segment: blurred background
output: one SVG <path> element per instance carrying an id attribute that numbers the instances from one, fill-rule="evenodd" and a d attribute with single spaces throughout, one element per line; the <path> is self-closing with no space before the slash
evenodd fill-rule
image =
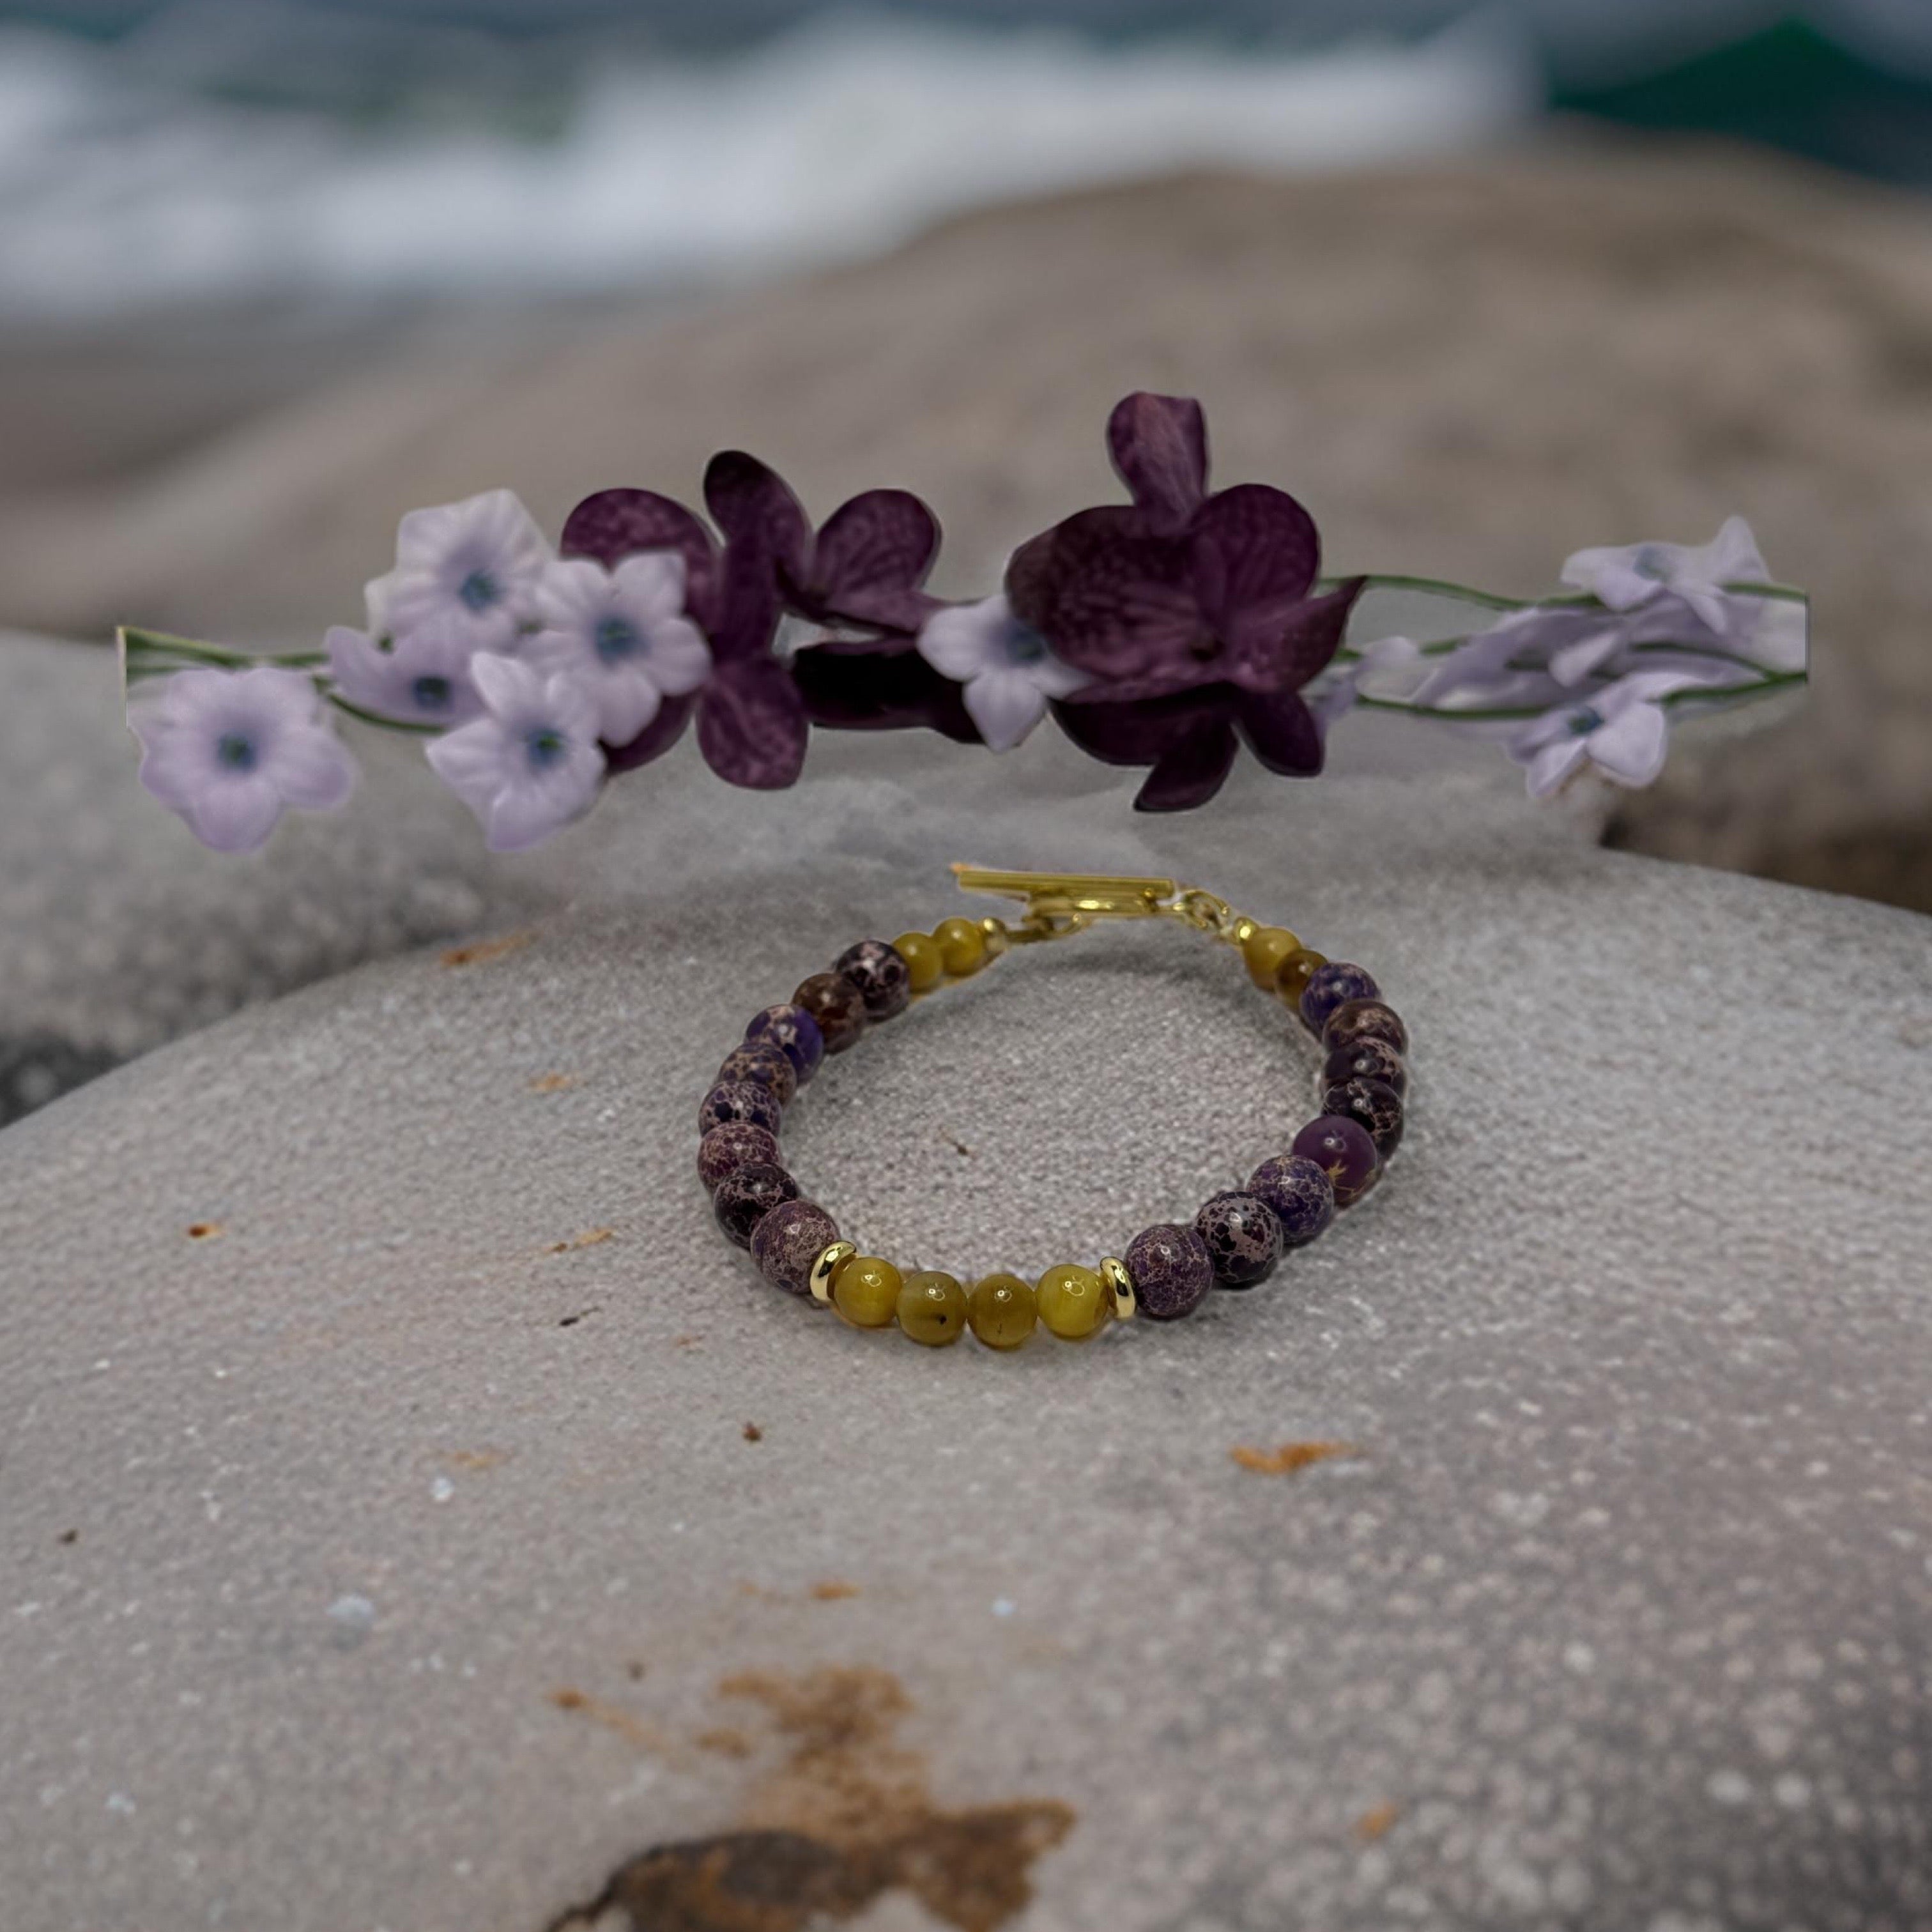
<path id="1" fill-rule="evenodd" d="M 1267 477 L 1311 503 L 1336 566 L 1426 570 L 1532 593 L 1582 544 L 1708 536 L 1731 511 L 1751 518 L 1776 573 L 1817 592 L 1814 692 L 1802 712 L 1747 736 L 1688 746 L 1608 830 L 1622 844 L 1932 910 L 1932 4 L 1890 0 L 0 0 L 0 1118 L 238 1002 L 544 898 L 570 867 L 486 864 L 470 826 L 411 768 L 336 822 L 290 824 L 260 864 L 208 860 L 134 790 L 106 655 L 24 634 L 102 644 L 118 620 L 270 646 L 355 620 L 404 509 L 507 483 L 552 527 L 592 488 L 646 482 L 689 496 L 709 448 L 748 442 L 793 476 L 820 508 L 878 482 L 921 489 L 948 524 L 945 591 L 982 586 L 1014 540 L 1108 489 L 1098 429 L 1114 395 L 1147 386 L 1205 398 L 1224 478 Z"/>

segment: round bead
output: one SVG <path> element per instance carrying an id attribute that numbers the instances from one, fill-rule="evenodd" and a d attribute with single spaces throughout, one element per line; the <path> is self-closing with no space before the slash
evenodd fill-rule
<path id="1" fill-rule="evenodd" d="M 1283 1249 L 1281 1227 L 1270 1207 L 1257 1196 L 1239 1192 L 1226 1192 L 1211 1198 L 1198 1213 L 1194 1228 L 1208 1248 L 1216 1286 L 1226 1288 L 1245 1289 L 1258 1284 L 1274 1270 Z"/>
<path id="2" fill-rule="evenodd" d="M 921 1271 L 905 1277 L 898 1294 L 896 1311 L 899 1328 L 910 1339 L 925 1346 L 941 1346 L 956 1342 L 965 1331 L 968 1318 L 968 1298 L 965 1289 L 955 1277 L 940 1271 Z"/>
<path id="3" fill-rule="evenodd" d="M 778 1046 L 790 1060 L 801 1084 L 808 1082 L 822 1060 L 825 1048 L 823 1034 L 812 1016 L 796 1004 L 788 1004 L 770 1006 L 756 1015 L 746 1028 L 746 1040 L 766 1040 Z"/>
<path id="4" fill-rule="evenodd" d="M 1322 1033 L 1322 1044 L 1330 1052 L 1368 1036 L 1382 1040 L 1401 1055 L 1408 1053 L 1408 1036 L 1404 1024 L 1393 1010 L 1379 1000 L 1353 1000 L 1339 1006 L 1330 1016 Z"/>
<path id="5" fill-rule="evenodd" d="M 1264 990 L 1274 987 L 1276 971 L 1282 960 L 1299 949 L 1301 943 L 1293 932 L 1280 927 L 1258 926 L 1242 945 L 1243 958 L 1253 983 Z"/>
<path id="6" fill-rule="evenodd" d="M 746 1080 L 722 1080 L 712 1088 L 700 1106 L 698 1130 L 701 1136 L 727 1121 L 750 1121 L 776 1135 L 782 1122 L 782 1106 L 769 1088 Z"/>
<path id="7" fill-rule="evenodd" d="M 828 972 L 810 976 L 795 989 L 792 1001 L 816 1021 L 827 1054 L 838 1054 L 854 1044 L 865 1029 L 867 1017 L 862 995 L 856 984 L 838 973 Z"/>
<path id="8" fill-rule="evenodd" d="M 1034 1292 L 1040 1322 L 1056 1337 L 1067 1341 L 1083 1341 L 1097 1332 L 1111 1312 L 1112 1297 L 1108 1286 L 1097 1271 L 1074 1264 L 1062 1264 L 1050 1268 L 1040 1277 Z"/>
<path id="9" fill-rule="evenodd" d="M 700 1177 L 707 1190 L 713 1190 L 732 1170 L 749 1163 L 779 1164 L 779 1149 L 777 1138 L 770 1130 L 750 1120 L 726 1120 L 704 1133 L 700 1142 L 698 1165 Z"/>
<path id="10" fill-rule="evenodd" d="M 1349 1079 L 1364 1078 L 1382 1081 L 1400 1095 L 1406 1094 L 1408 1082 L 1406 1066 L 1400 1054 L 1385 1040 L 1373 1036 L 1366 1036 L 1333 1048 L 1328 1055 L 1318 1084 L 1322 1089 Z"/>
<path id="11" fill-rule="evenodd" d="M 900 935 L 893 943 L 893 947 L 906 964 L 912 992 L 920 994 L 932 989 L 945 976 L 944 961 L 938 943 L 931 934 L 920 933 L 908 933 Z"/>
<path id="12" fill-rule="evenodd" d="M 1301 1154 L 1271 1157 L 1261 1164 L 1248 1180 L 1246 1192 L 1265 1202 L 1275 1214 L 1286 1249 L 1298 1247 L 1313 1240 L 1332 1222 L 1336 1204 L 1334 1187 L 1324 1167 Z"/>
<path id="13" fill-rule="evenodd" d="M 790 1105 L 797 1090 L 798 1076 L 789 1057 L 776 1043 L 765 1040 L 749 1040 L 733 1049 L 720 1066 L 717 1077 L 718 1082 L 748 1080 L 770 1089 L 782 1107 Z"/>
<path id="14" fill-rule="evenodd" d="M 1213 1283 L 1213 1264 L 1206 1245 L 1194 1228 L 1158 1223 L 1136 1236 L 1123 1257 L 1141 1312 L 1156 1322 L 1177 1319 L 1191 1313 L 1208 1293 Z"/>
<path id="15" fill-rule="evenodd" d="M 1326 1172 L 1333 1188 L 1336 1204 L 1343 1208 L 1354 1204 L 1373 1187 L 1380 1175 L 1381 1162 L 1369 1133 L 1356 1120 L 1342 1116 L 1324 1115 L 1304 1126 L 1292 1144 L 1292 1151 L 1316 1162 Z"/>
<path id="16" fill-rule="evenodd" d="M 1289 1006 L 1298 1007 L 1300 995 L 1314 974 L 1328 963 L 1324 955 L 1304 947 L 1290 951 L 1280 962 L 1274 984 L 1278 994 Z"/>
<path id="17" fill-rule="evenodd" d="M 976 922 L 960 916 L 943 920 L 934 930 L 933 938 L 940 949 L 945 971 L 953 976 L 964 976 L 977 971 L 986 958 L 986 934 Z"/>
<path id="18" fill-rule="evenodd" d="M 832 970 L 851 980 L 860 989 L 869 1020 L 882 1021 L 898 1016 L 910 1003 L 912 989 L 908 964 L 896 948 L 881 940 L 860 940 L 838 956 Z"/>
<path id="19" fill-rule="evenodd" d="M 902 1280 L 899 1270 L 890 1262 L 874 1256 L 854 1254 L 841 1263 L 832 1278 L 832 1297 L 834 1306 L 848 1324 L 861 1328 L 878 1328 L 890 1325 L 894 1320 Z"/>
<path id="20" fill-rule="evenodd" d="M 1379 1080 L 1359 1078 L 1332 1085 L 1323 1094 L 1321 1104 L 1324 1114 L 1342 1116 L 1354 1120 L 1367 1131 L 1379 1154 L 1385 1159 L 1400 1144 L 1404 1129 L 1404 1110 L 1400 1096 L 1390 1088 Z"/>
<path id="21" fill-rule="evenodd" d="M 750 1253 L 764 1280 L 775 1287 L 802 1298 L 808 1295 L 810 1272 L 817 1257 L 839 1238 L 833 1218 L 816 1203 L 801 1198 L 791 1198 L 771 1207 L 756 1222 L 750 1242 Z"/>
<path id="22" fill-rule="evenodd" d="M 774 1163 L 750 1163 L 734 1169 L 722 1180 L 712 1195 L 713 1212 L 720 1228 L 736 1246 L 748 1249 L 755 1229 L 767 1213 L 782 1203 L 798 1198 L 798 1184 L 790 1174 Z"/>
<path id="23" fill-rule="evenodd" d="M 1037 1304 L 1033 1286 L 1012 1274 L 997 1273 L 980 1280 L 968 1296 L 968 1320 L 974 1335 L 985 1346 L 1002 1351 L 1019 1348 L 1029 1339 L 1037 1323 Z"/>
<path id="24" fill-rule="evenodd" d="M 1298 1010 L 1304 1024 L 1318 1038 L 1331 1013 L 1340 1005 L 1354 1000 L 1376 1000 L 1380 998 L 1379 986 L 1365 969 L 1354 964 L 1331 961 L 1313 970 L 1304 986 L 1298 1000 Z"/>

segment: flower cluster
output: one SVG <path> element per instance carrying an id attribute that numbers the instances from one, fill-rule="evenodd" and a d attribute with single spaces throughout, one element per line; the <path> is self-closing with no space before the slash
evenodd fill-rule
<path id="1" fill-rule="evenodd" d="M 355 766 L 329 726 L 330 712 L 425 735 L 429 765 L 475 812 L 493 850 L 532 847 L 584 813 L 610 778 L 662 756 L 693 726 L 704 761 L 728 783 L 763 790 L 790 786 L 802 771 L 812 730 L 923 727 L 1002 752 L 1051 718 L 1073 745 L 1104 762 L 1145 768 L 1140 809 L 1188 809 L 1216 795 L 1244 745 L 1267 770 L 1304 777 L 1321 771 L 1328 730 L 1354 705 L 1400 710 L 1500 737 L 1542 796 L 1590 766 L 1624 784 L 1647 784 L 1661 768 L 1670 712 L 1802 683 L 1806 658 L 1803 598 L 1769 583 L 1748 528 L 1736 518 L 1704 549 L 1655 544 L 1578 553 L 1564 568 L 1570 592 L 1526 604 L 1405 578 L 1322 578 L 1316 524 L 1294 497 L 1258 483 L 1210 490 L 1205 421 L 1194 401 L 1138 393 L 1114 409 L 1107 443 L 1130 500 L 1081 511 L 1018 548 L 994 596 L 949 604 L 924 589 L 940 538 L 928 507 L 902 490 L 865 491 L 815 526 L 793 490 L 767 466 L 738 451 L 715 457 L 703 479 L 706 520 L 676 500 L 640 488 L 603 490 L 573 510 L 555 547 L 507 490 L 405 516 L 392 570 L 366 586 L 364 626 L 330 629 L 320 651 L 271 659 L 134 628 L 121 634 L 144 784 L 209 845 L 237 852 L 261 846 L 284 808 L 328 809 L 350 795 Z M 1487 628 L 1420 645 L 1400 636 L 1345 641 L 1365 589 L 1426 590 L 1488 608 Z"/>

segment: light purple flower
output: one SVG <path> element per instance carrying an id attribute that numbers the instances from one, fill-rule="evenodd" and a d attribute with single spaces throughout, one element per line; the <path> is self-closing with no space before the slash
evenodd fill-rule
<path id="1" fill-rule="evenodd" d="M 356 767 L 329 727 L 322 700 L 308 675 L 288 669 L 258 667 L 238 672 L 200 668 L 176 672 L 158 688 L 140 691 L 129 705 L 129 724 L 143 747 L 140 781 L 153 796 L 182 817 L 201 842 L 219 851 L 251 852 L 266 843 L 285 808 L 329 811 L 344 803 L 353 788 Z"/>
<path id="2" fill-rule="evenodd" d="M 1306 699 L 1324 734 L 1363 697 L 1406 700 L 1426 674 L 1430 666 L 1415 641 L 1398 634 L 1376 640 L 1363 646 L 1358 658 L 1331 670 Z"/>
<path id="3" fill-rule="evenodd" d="M 1667 746 L 1668 718 L 1660 700 L 1678 692 L 1710 684 L 1709 678 L 1687 671 L 1663 670 L 1634 674 L 1582 701 L 1557 706 L 1516 731 L 1507 742 L 1510 758 L 1526 766 L 1528 790 L 1533 797 L 1547 798 L 1590 766 L 1620 785 L 1638 788 L 1652 784 L 1663 770 Z"/>
<path id="4" fill-rule="evenodd" d="M 663 550 L 628 556 L 609 569 L 588 556 L 561 560 L 544 567 L 533 602 L 539 628 L 522 646 L 521 656 L 540 671 L 573 674 L 593 694 L 602 739 L 614 746 L 628 746 L 654 720 L 664 698 L 694 692 L 704 683 L 712 667 L 710 649 L 697 625 L 684 614 L 686 565 L 678 552 Z"/>
<path id="5" fill-rule="evenodd" d="M 1045 715 L 1049 699 L 1065 698 L 1090 682 L 1088 675 L 1056 658 L 1039 634 L 1016 616 L 1006 596 L 1000 593 L 977 603 L 943 607 L 928 616 L 917 635 L 917 650 L 940 674 L 963 686 L 963 705 L 989 748 L 997 752 L 1012 749 L 1027 736 Z"/>
<path id="6" fill-rule="evenodd" d="M 434 770 L 464 800 L 482 822 L 490 850 L 514 851 L 538 844 L 581 814 L 595 799 L 606 766 L 598 741 L 598 704 L 582 680 L 565 673 L 543 676 L 531 667 L 507 656 L 481 652 L 472 660 L 471 674 L 485 707 L 483 716 L 428 743 L 425 752 Z"/>
<path id="7" fill-rule="evenodd" d="M 445 728 L 460 724 L 481 714 L 484 704 L 470 672 L 476 649 L 462 628 L 443 620 L 404 634 L 388 645 L 376 636 L 345 626 L 332 627 L 324 638 L 335 686 L 348 702 L 385 718 Z"/>
<path id="8" fill-rule="evenodd" d="M 1532 606 L 1511 613 L 1484 632 L 1472 634 L 1447 656 L 1437 659 L 1412 694 L 1418 704 L 1478 709 L 1559 703 L 1572 686 L 1622 646 L 1629 632 L 1629 620 L 1595 610 Z"/>
<path id="9" fill-rule="evenodd" d="M 1768 573 L 1749 525 L 1742 517 L 1728 518 L 1712 543 L 1697 547 L 1653 542 L 1626 547 L 1585 549 L 1573 554 L 1562 567 L 1562 581 L 1592 593 L 1610 610 L 1631 611 L 1669 595 L 1681 599 L 1709 629 L 1721 636 L 1732 635 L 1738 600 L 1726 596 L 1725 586 L 1738 582 L 1763 583 Z"/>
<path id="10" fill-rule="evenodd" d="M 508 651 L 530 619 L 537 584 L 553 553 L 537 526 L 513 492 L 497 489 L 458 502 L 410 512 L 399 525 L 396 568 L 368 588 L 377 623 L 399 637 L 436 623 L 451 626 L 478 650 Z"/>

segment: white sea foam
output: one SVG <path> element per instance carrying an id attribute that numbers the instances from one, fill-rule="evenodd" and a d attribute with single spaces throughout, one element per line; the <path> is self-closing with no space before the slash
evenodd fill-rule
<path id="1" fill-rule="evenodd" d="M 877 249 L 942 214 L 1016 194 L 1198 166 L 1294 171 L 1394 160 L 1483 142 L 1525 122 L 1540 107 L 1541 76 L 1526 47 L 1498 26 L 1470 26 L 1416 45 L 1379 42 L 1299 56 L 1170 45 L 1107 49 L 1054 32 L 988 32 L 850 18 L 822 21 L 727 61 L 632 61 L 587 73 L 566 131 L 550 142 L 417 126 L 373 130 L 314 114 L 212 102 L 116 52 L 20 29 L 0 35 L 0 316 L 70 318 L 247 298 L 566 293 L 743 275 Z"/>

